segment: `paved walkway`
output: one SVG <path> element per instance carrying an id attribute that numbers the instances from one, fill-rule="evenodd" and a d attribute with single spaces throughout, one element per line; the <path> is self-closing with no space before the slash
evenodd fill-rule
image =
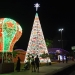
<path id="1" fill-rule="evenodd" d="M 15 72 L 7 74 L 0 74 L 1 75 L 47 75 L 45 74 L 49 75 L 48 74 L 50 75 L 55 72 L 61 70 L 61 69 L 69 66 L 73 64 L 75 64 L 75 62 L 70 61 L 67 63 L 61 63 L 63 62 L 54 64 L 48 66 L 44 66 L 40 67 L 40 72 L 39 73 L 37 72 L 31 72 L 31 70 L 28 70 L 19 72 Z"/>

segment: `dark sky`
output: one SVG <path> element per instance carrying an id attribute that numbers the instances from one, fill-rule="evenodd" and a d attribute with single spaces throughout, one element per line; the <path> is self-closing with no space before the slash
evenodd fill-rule
<path id="1" fill-rule="evenodd" d="M 0 18 L 4 17 L 13 19 L 19 23 L 22 27 L 23 28 L 23 32 L 22 36 L 19 41 L 15 44 L 16 48 L 27 49 L 27 47 L 30 36 L 32 28 L 35 15 L 36 11 L 35 10 L 34 5 L 37 1 L 40 4 L 40 9 L 39 7 L 38 13 L 40 20 L 40 21 L 44 35 L 45 39 L 47 38 L 51 40 L 56 40 L 56 41 L 60 39 L 60 32 L 58 32 L 59 27 L 60 28 L 64 28 L 63 34 L 63 38 L 64 42 L 63 44 L 65 45 L 64 48 L 64 49 L 69 50 L 71 49 L 71 46 L 75 45 L 75 7 L 73 3 L 71 4 L 72 3 L 58 2 L 57 3 L 46 1 L 48 0 L 42 0 L 38 1 L 39 0 L 35 1 L 37 0 L 7 0 L 6 2 L 2 1 L 4 2 L 0 2 Z M 55 38 L 58 37 L 57 39 Z M 65 44 L 66 43 L 66 46 Z"/>

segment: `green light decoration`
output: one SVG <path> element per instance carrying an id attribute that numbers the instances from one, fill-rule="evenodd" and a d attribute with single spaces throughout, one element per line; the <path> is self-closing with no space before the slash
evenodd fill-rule
<path id="1" fill-rule="evenodd" d="M 14 44 L 18 41 L 22 34 L 22 29 L 20 25 L 14 20 L 9 18 L 1 18 L 0 21 L 0 40 L 3 40 L 1 41 L 0 42 L 0 52 L 12 52 L 13 50 Z"/>

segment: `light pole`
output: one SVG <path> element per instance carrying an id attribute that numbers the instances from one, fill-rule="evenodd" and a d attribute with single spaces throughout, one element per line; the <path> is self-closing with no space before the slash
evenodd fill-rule
<path id="1" fill-rule="evenodd" d="M 62 31 L 65 29 L 61 28 L 57 30 L 61 32 L 61 43 L 63 49 L 63 44 L 62 35 Z"/>

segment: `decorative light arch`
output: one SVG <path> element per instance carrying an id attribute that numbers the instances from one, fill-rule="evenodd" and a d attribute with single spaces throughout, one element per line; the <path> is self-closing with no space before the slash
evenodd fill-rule
<path id="1" fill-rule="evenodd" d="M 0 18 L 0 52 L 12 52 L 13 50 L 13 48 L 14 44 L 18 41 L 22 34 L 22 29 L 20 25 L 14 20 L 9 18 Z"/>

